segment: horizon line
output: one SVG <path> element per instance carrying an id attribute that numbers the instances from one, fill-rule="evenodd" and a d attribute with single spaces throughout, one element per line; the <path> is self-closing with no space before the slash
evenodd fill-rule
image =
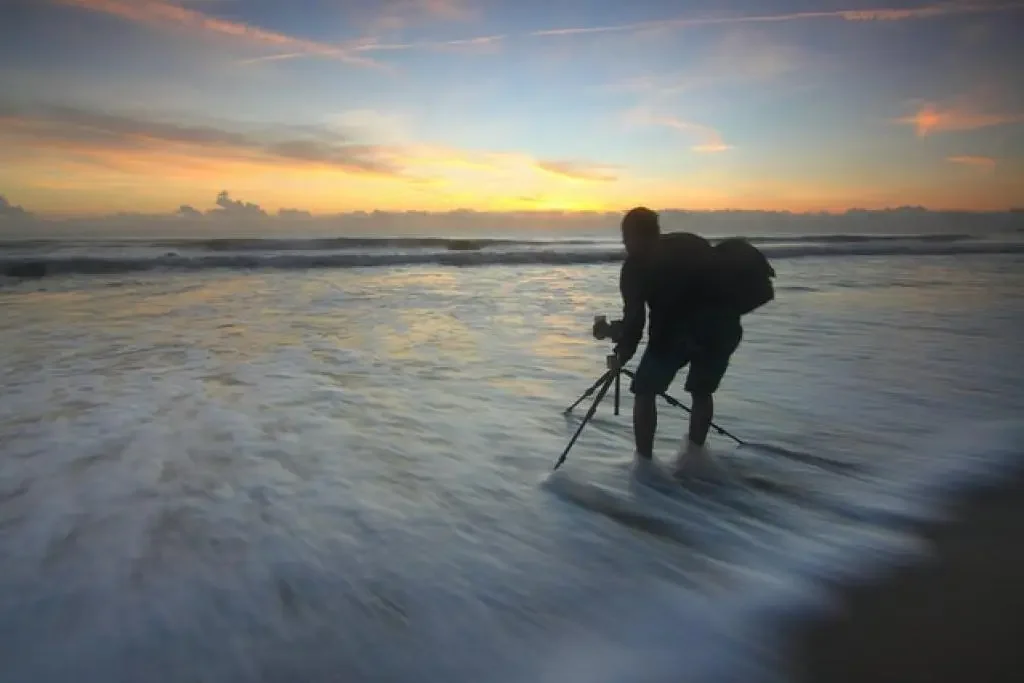
<path id="1" fill-rule="evenodd" d="M 307 210 L 292 208 L 282 208 L 275 211 L 260 210 L 232 216 L 233 212 L 214 209 L 187 214 L 181 212 L 151 213 L 120 211 L 107 213 L 35 212 L 15 206 L 23 212 L 4 215 L 0 212 L 0 229 L 21 222 L 74 221 L 100 220 L 108 218 L 129 219 L 156 219 L 181 222 L 240 220 L 260 222 L 270 220 L 294 221 L 325 220 L 340 218 L 372 218 L 377 215 L 386 216 L 450 216 L 454 215 L 507 216 L 555 215 L 570 217 L 594 216 L 599 217 L 621 216 L 634 207 L 619 210 L 547 209 L 485 210 L 462 207 L 439 211 L 413 209 L 393 210 L 374 209 L 316 213 Z M 804 216 L 811 215 L 836 215 L 854 213 L 891 213 L 896 212 L 938 214 L 1024 214 L 1024 206 L 986 209 L 958 208 L 934 208 L 912 204 L 895 204 L 875 208 L 853 205 L 841 208 L 803 209 L 780 209 L 727 207 L 708 209 L 694 209 L 675 207 L 653 209 L 658 215 L 671 214 L 678 216 L 722 214 L 726 213 Z"/>

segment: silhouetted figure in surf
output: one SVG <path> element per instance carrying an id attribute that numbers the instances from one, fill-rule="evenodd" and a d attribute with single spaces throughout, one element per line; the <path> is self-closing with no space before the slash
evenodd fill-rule
<path id="1" fill-rule="evenodd" d="M 620 288 L 625 312 L 615 348 L 615 363 L 620 368 L 633 357 L 642 337 L 649 307 L 648 343 L 629 389 L 634 395 L 633 424 L 638 467 L 653 463 L 653 445 L 657 424 L 656 396 L 666 391 L 680 369 L 690 365 L 684 389 L 692 396 L 692 409 L 687 440 L 678 451 L 679 473 L 703 474 L 713 464 L 705 446 L 714 411 L 714 395 L 743 336 L 741 316 L 775 297 L 770 278 L 775 274 L 761 254 L 744 240 L 727 240 L 714 247 L 705 239 L 691 233 L 661 233 L 658 215 L 646 207 L 636 207 L 625 214 L 620 228 L 627 255 L 620 272 Z"/>

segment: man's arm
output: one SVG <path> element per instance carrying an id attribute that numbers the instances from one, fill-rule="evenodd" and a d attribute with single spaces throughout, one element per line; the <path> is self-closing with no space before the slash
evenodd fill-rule
<path id="1" fill-rule="evenodd" d="M 641 340 L 646 320 L 646 310 L 640 271 L 631 263 L 627 261 L 622 267 L 620 274 L 620 290 L 623 300 L 623 316 L 621 336 L 614 350 L 622 366 L 632 358 Z"/>

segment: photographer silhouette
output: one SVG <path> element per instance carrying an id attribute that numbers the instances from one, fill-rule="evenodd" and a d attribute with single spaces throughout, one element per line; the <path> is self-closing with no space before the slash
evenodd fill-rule
<path id="1" fill-rule="evenodd" d="M 692 396 L 692 409 L 687 441 L 681 445 L 677 459 L 689 469 L 707 470 L 712 461 L 704 446 L 714 412 L 713 397 L 744 334 L 739 318 L 775 297 L 770 278 L 775 275 L 763 254 L 743 239 L 724 240 L 720 250 L 698 235 L 684 232 L 662 234 L 657 213 L 639 206 L 626 213 L 620 226 L 626 253 L 618 281 L 623 302 L 623 319 L 610 324 L 602 317 L 595 318 L 594 337 L 614 339 L 615 361 L 608 366 L 619 370 L 634 356 L 646 326 L 648 330 L 648 342 L 629 388 L 634 395 L 633 425 L 637 460 L 651 462 L 657 421 L 656 397 L 666 391 L 680 369 L 689 366 L 685 389 Z"/>

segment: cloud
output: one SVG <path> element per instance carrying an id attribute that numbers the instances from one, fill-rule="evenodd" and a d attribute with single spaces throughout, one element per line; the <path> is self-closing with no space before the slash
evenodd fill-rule
<path id="1" fill-rule="evenodd" d="M 416 166 L 471 170 L 477 173 L 479 178 L 484 174 L 495 174 L 499 177 L 521 177 L 539 171 L 546 174 L 579 181 L 596 182 L 609 182 L 617 180 L 614 166 L 581 160 L 559 160 L 539 159 L 523 152 L 461 149 L 441 145 L 411 144 L 404 148 L 404 157 L 408 163 Z"/>
<path id="2" fill-rule="evenodd" d="M 451 52 L 480 54 L 497 52 L 507 35 L 491 35 L 472 38 L 441 41 L 395 42 L 380 42 L 375 39 L 366 39 L 355 42 L 348 48 L 353 52 L 393 52 L 422 50 L 438 52 Z M 236 64 L 247 65 L 309 57 L 308 53 L 300 52 L 285 53 L 238 60 Z"/>
<path id="3" fill-rule="evenodd" d="M 363 108 L 344 110 L 327 116 L 328 125 L 337 126 L 353 135 L 358 135 L 360 138 L 389 143 L 403 143 L 411 140 L 413 126 L 409 117 L 404 113 L 378 109 Z"/>
<path id="4" fill-rule="evenodd" d="M 193 155 L 197 157 L 240 160 L 269 165 L 280 164 L 328 167 L 350 173 L 389 176 L 401 175 L 403 169 L 394 151 L 384 146 L 357 144 L 338 131 L 312 126 L 281 126 L 248 131 L 227 129 L 215 126 L 171 122 L 130 115 L 91 111 L 73 107 L 56 105 L 19 108 L 0 102 L 0 134 L 30 147 L 61 148 L 94 157 L 113 151 L 159 151 Z"/>
<path id="5" fill-rule="evenodd" d="M 425 41 L 402 43 L 383 43 L 368 41 L 355 47 L 356 51 L 364 52 L 369 51 L 402 51 L 418 49 L 440 51 L 469 51 L 478 52 L 491 51 L 506 39 L 506 35 L 491 35 L 471 38 L 442 41 Z"/>
<path id="6" fill-rule="evenodd" d="M 379 0 L 357 9 L 358 13 L 368 13 L 370 18 L 362 22 L 370 35 L 347 43 L 342 47 L 351 54 L 374 52 L 391 52 L 421 50 L 440 52 L 469 52 L 476 53 L 495 52 L 505 39 L 506 35 L 492 35 L 446 40 L 418 41 L 382 40 L 379 35 L 387 33 L 397 33 L 411 26 L 428 20 L 465 21 L 477 15 L 476 6 L 467 0 Z M 253 64 L 294 59 L 311 56 L 309 51 L 290 50 L 283 53 L 240 60 L 239 64 Z"/>
<path id="7" fill-rule="evenodd" d="M 159 195 L 179 206 L 173 188 L 207 189 L 227 176 L 249 188 L 273 186 L 282 197 L 318 195 L 322 201 L 363 202 L 386 195 L 391 203 L 437 202 L 450 195 L 455 202 L 476 201 L 484 204 L 513 195 L 533 194 L 550 183 L 552 174 L 575 182 L 560 185 L 560 201 L 595 201 L 573 195 L 585 183 L 618 181 L 612 166 L 584 160 L 539 158 L 521 151 L 470 149 L 431 143 L 417 143 L 403 127 L 401 118 L 376 116 L 385 126 L 374 130 L 375 111 L 344 111 L 324 125 L 263 125 L 159 119 L 142 112 L 105 112 L 60 105 L 13 106 L 0 101 L 0 167 L 17 168 L 21 181 L 56 190 L 87 190 L 113 183 L 135 186 L 137 194 L 132 201 L 151 201 Z M 224 194 L 219 209 L 237 216 L 241 210 L 256 216 L 263 208 L 239 202 Z M 190 207 L 179 208 L 179 216 L 190 216 Z"/>
<path id="8" fill-rule="evenodd" d="M 688 134 L 697 138 L 699 142 L 690 148 L 695 152 L 710 153 L 724 152 L 734 147 L 725 143 L 720 133 L 715 129 L 705 125 L 683 120 L 673 116 L 657 114 L 645 107 L 638 107 L 627 112 L 626 117 L 628 122 L 636 125 L 659 126 L 668 128 Z"/>
<path id="9" fill-rule="evenodd" d="M 303 236 L 334 238 L 349 235 L 363 237 L 370 235 L 391 237 L 416 236 L 494 235 L 495 231 L 512 233 L 519 230 L 534 233 L 539 229 L 564 230 L 563 235 L 579 235 L 581 230 L 615 237 L 622 214 L 632 204 L 626 204 L 614 210 L 583 210 L 552 208 L 548 196 L 518 195 L 517 209 L 478 211 L 470 209 L 397 211 L 377 210 L 312 214 L 299 209 L 284 209 L 256 220 L 245 214 L 224 215 L 221 208 L 200 212 L 188 206 L 171 213 L 124 213 L 82 217 L 38 218 L 30 223 L 0 222 L 0 237 L 64 237 L 79 238 L 83 235 L 112 237 L 191 238 L 281 237 L 292 233 L 296 221 L 301 221 Z M 655 205 L 665 226 L 678 226 L 706 234 L 755 236 L 764 232 L 818 234 L 957 232 L 962 230 L 963 212 L 932 210 L 893 202 L 890 208 L 841 210 L 824 213 L 814 208 L 804 211 L 741 209 L 704 210 L 680 209 L 671 204 Z M 1002 229 L 1020 225 L 1023 214 L 981 209 L 970 218 L 977 225 Z"/>
<path id="10" fill-rule="evenodd" d="M 205 13 L 163 0 L 50 0 L 56 3 L 95 12 L 116 16 L 122 19 L 163 29 L 187 30 L 228 39 L 243 41 L 249 44 L 287 50 L 290 56 L 320 57 L 334 59 L 360 67 L 387 68 L 383 64 L 359 55 L 348 46 L 330 44 L 304 39 L 242 23 L 218 18 Z"/>
<path id="11" fill-rule="evenodd" d="M 529 34 L 535 36 L 565 36 L 617 32 L 629 32 L 671 28 L 684 28 L 700 26 L 759 23 L 767 23 L 831 19 L 853 22 L 898 21 L 932 18 L 949 15 L 1006 11 L 1024 7 L 1024 3 L 1012 2 L 997 5 L 991 4 L 968 3 L 932 5 L 904 9 L 892 8 L 879 8 L 863 10 L 830 10 L 787 13 L 683 18 L 637 22 L 624 24 L 539 30 Z"/>
<path id="12" fill-rule="evenodd" d="M 536 167 L 551 174 L 576 180 L 605 182 L 610 181 L 615 181 L 618 177 L 607 167 L 580 162 L 552 160 L 554 161 L 537 161 Z"/>
<path id="13" fill-rule="evenodd" d="M 283 208 L 278 210 L 277 215 L 283 219 L 312 219 L 313 217 L 312 213 L 306 210 L 290 208 Z"/>
<path id="14" fill-rule="evenodd" d="M 0 195 L 0 220 L 14 220 L 31 218 L 31 214 L 21 207 L 10 203 L 5 196 Z"/>
<path id="15" fill-rule="evenodd" d="M 223 190 L 217 196 L 216 201 L 217 209 L 212 209 L 206 214 L 215 217 L 235 218 L 258 217 L 264 217 L 268 215 L 259 205 L 231 199 L 227 190 Z"/>
<path id="16" fill-rule="evenodd" d="M 984 110 L 979 103 L 968 101 L 947 105 L 939 105 L 932 103 L 924 103 L 914 114 L 896 119 L 896 123 L 914 126 L 917 136 L 922 137 L 941 132 L 965 131 L 1003 125 L 1024 123 L 1024 113 L 998 113 Z"/>
<path id="17" fill-rule="evenodd" d="M 966 155 L 964 156 L 953 156 L 947 157 L 947 161 L 953 163 L 990 171 L 994 169 L 997 163 L 994 158 L 983 156 L 974 156 Z"/>
<path id="18" fill-rule="evenodd" d="M 769 40 L 759 33 L 745 28 L 729 30 L 715 46 L 700 59 L 688 63 L 685 70 L 663 75 L 648 74 L 609 85 L 602 89 L 612 92 L 627 92 L 656 97 L 667 97 L 707 87 L 713 87 L 729 83 L 738 84 L 769 81 L 781 78 L 816 61 L 803 47 L 792 44 L 782 44 Z"/>
<path id="19" fill-rule="evenodd" d="M 287 53 L 275 54 L 237 60 L 235 63 L 239 65 L 251 65 L 279 61 L 283 61 L 308 57 L 309 55 L 304 52 L 291 52 Z"/>
<path id="20" fill-rule="evenodd" d="M 370 5 L 376 13 L 370 24 L 374 30 L 400 30 L 418 22 L 435 19 L 465 21 L 476 16 L 475 8 L 469 0 L 378 0 Z"/>
<path id="21" fill-rule="evenodd" d="M 251 45 L 273 48 L 281 52 L 239 60 L 239 64 L 252 64 L 312 57 L 335 59 L 356 66 L 392 70 L 389 66 L 364 55 L 368 53 L 415 50 L 493 52 L 509 38 L 505 35 L 490 35 L 440 41 L 384 41 L 377 37 L 382 32 L 399 31 L 423 20 L 465 21 L 478 15 L 478 7 L 469 0 L 389 0 L 372 4 L 373 18 L 369 22 L 371 36 L 336 44 L 302 38 L 236 21 L 222 19 L 169 0 L 48 0 L 51 2 L 115 16 L 126 20 L 168 30 L 185 30 L 244 42 Z M 847 9 L 770 14 L 691 17 L 601 26 L 571 27 L 537 30 L 524 35 L 533 37 L 582 35 L 615 32 L 638 32 L 703 26 L 755 24 L 830 19 L 852 22 L 886 22 L 915 20 L 954 15 L 994 13 L 1024 8 L 1024 1 L 995 4 L 962 2 L 906 8 Z M 209 2 L 191 2 L 187 4 L 214 4 Z"/>
<path id="22" fill-rule="evenodd" d="M 271 216 L 258 204 L 231 199 L 229 191 L 223 190 L 215 197 L 215 207 L 204 212 L 198 210 L 190 205 L 182 205 L 172 215 L 178 218 L 189 220 L 197 220 L 209 217 L 221 220 L 226 219 L 242 219 L 267 218 Z M 283 219 L 309 219 L 313 217 L 309 211 L 291 208 L 282 208 L 277 211 L 277 217 Z"/>
<path id="23" fill-rule="evenodd" d="M 538 159 L 530 155 L 516 152 L 488 152 L 476 153 L 464 151 L 453 155 L 458 164 L 483 171 L 502 172 L 519 169 L 526 169 L 573 180 L 591 182 L 612 182 L 618 179 L 614 166 L 579 160 L 560 160 Z"/>
<path id="24" fill-rule="evenodd" d="M 854 22 L 861 21 L 898 21 L 914 19 L 922 19 L 980 10 L 981 6 L 958 5 L 937 5 L 916 8 L 896 9 L 883 9 L 851 10 L 839 11 L 838 15 L 841 19 Z"/>

